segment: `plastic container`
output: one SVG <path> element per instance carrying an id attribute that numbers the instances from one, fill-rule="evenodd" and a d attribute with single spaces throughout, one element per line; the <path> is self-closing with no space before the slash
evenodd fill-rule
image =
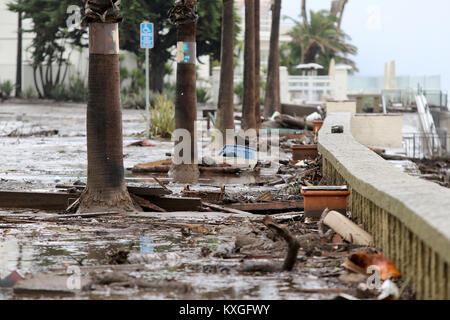
<path id="1" fill-rule="evenodd" d="M 293 155 L 293 160 L 295 161 L 299 161 L 308 159 L 312 160 L 318 157 L 318 152 L 317 145 L 292 145 L 291 148 Z"/>
<path id="2" fill-rule="evenodd" d="M 350 194 L 347 186 L 315 186 L 311 187 L 302 187 L 301 192 L 304 198 L 304 209 L 305 217 L 320 219 L 323 212 L 326 208 L 345 214 L 347 209 L 347 199 Z"/>
<path id="3" fill-rule="evenodd" d="M 234 157 L 239 158 L 250 159 L 254 160 L 256 157 L 256 150 L 253 148 L 247 146 L 237 145 L 225 145 L 219 155 L 229 157 Z"/>

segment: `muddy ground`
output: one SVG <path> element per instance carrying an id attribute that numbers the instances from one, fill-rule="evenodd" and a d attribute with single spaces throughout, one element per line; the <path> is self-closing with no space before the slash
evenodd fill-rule
<path id="1" fill-rule="evenodd" d="M 301 246 L 294 269 L 290 272 L 273 271 L 273 267 L 281 265 L 286 253 L 286 244 L 262 223 L 263 215 L 238 215 L 216 212 L 146 213 L 128 216 L 111 215 L 85 219 L 77 218 L 49 221 L 37 221 L 36 217 L 44 218 L 62 212 L 40 212 L 36 210 L 15 210 L 1 209 L 0 214 L 0 280 L 16 269 L 33 281 L 15 288 L 0 288 L 0 299 L 38 299 L 42 298 L 91 299 L 334 299 L 345 294 L 360 298 L 376 298 L 377 292 L 363 292 L 358 285 L 366 282 L 365 277 L 348 271 L 342 266 L 349 252 L 364 249 L 341 241 L 333 241 L 331 233 L 321 234 L 317 223 L 307 223 L 302 212 L 279 213 L 272 216 L 277 223 L 284 225 L 297 237 Z M 55 191 L 56 183 L 71 184 L 77 181 L 86 182 L 85 107 L 81 105 L 58 105 L 50 103 L 46 105 L 0 104 L 0 149 L 3 159 L 0 171 L 0 190 L 40 190 Z M 267 182 L 292 172 L 280 169 L 278 161 L 256 174 L 251 172 L 230 176 L 203 176 L 196 187 L 213 188 L 226 183 L 226 198 L 254 201 L 255 197 L 269 191 L 278 199 L 290 200 L 301 199 L 295 183 L 269 186 Z M 172 151 L 172 143 L 168 141 L 152 140 L 156 147 L 126 147 L 131 143 L 141 139 L 140 135 L 145 129 L 142 112 L 134 110 L 123 110 L 125 168 L 130 168 L 139 163 L 159 160 Z M 142 186 L 156 185 L 150 176 L 135 175 L 127 170 L 127 183 Z M 81 290 L 67 285 L 71 272 L 81 275 Z M 178 195 L 184 186 L 169 181 L 166 186 Z M 408 285 L 401 298 L 408 299 L 414 297 Z M 206 135 L 199 145 L 206 148 L 211 142 Z M 281 152 L 281 159 L 287 160 L 292 156 Z M 263 156 L 264 161 L 269 162 L 271 158 Z M 400 288 L 403 281 L 395 280 Z"/>

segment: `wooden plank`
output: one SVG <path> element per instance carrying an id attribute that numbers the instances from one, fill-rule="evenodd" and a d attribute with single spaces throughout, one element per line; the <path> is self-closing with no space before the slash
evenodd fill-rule
<path id="1" fill-rule="evenodd" d="M 268 211 L 277 211 L 275 212 L 283 211 L 300 210 L 304 210 L 304 201 L 297 201 L 279 202 L 257 203 L 233 204 L 228 206 L 229 208 L 256 213 L 265 213 Z"/>
<path id="2" fill-rule="evenodd" d="M 75 194 L 59 192 L 55 193 L 49 192 L 35 192 L 13 191 L 0 191 L 0 208 L 13 208 L 49 210 L 65 210 L 67 207 L 69 198 L 73 198 Z"/>
<path id="3" fill-rule="evenodd" d="M 167 195 L 172 193 L 169 189 L 161 187 L 154 187 L 156 186 L 148 187 L 143 187 L 127 186 L 128 191 L 138 196 L 152 196 Z M 58 184 L 57 183 L 56 188 L 63 189 L 70 189 L 75 188 L 81 191 L 81 192 L 85 189 L 85 185 L 78 185 L 62 184 Z"/>
<path id="4" fill-rule="evenodd" d="M 200 198 L 175 197 L 171 196 L 163 196 L 159 197 L 147 196 L 141 196 L 141 197 L 162 208 L 168 211 L 202 211 L 202 202 Z"/>
<path id="5" fill-rule="evenodd" d="M 204 202 L 203 204 L 208 207 L 213 209 L 230 213 L 235 214 L 249 214 L 251 213 L 247 212 L 241 210 L 229 208 L 214 204 Z"/>

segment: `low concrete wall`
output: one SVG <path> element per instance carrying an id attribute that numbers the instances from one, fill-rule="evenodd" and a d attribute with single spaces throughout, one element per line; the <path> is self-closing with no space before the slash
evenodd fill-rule
<path id="1" fill-rule="evenodd" d="M 402 114 L 356 114 L 351 121 L 351 131 L 356 140 L 362 144 L 377 147 L 402 148 L 402 142 L 403 136 L 402 132 L 403 124 L 403 119 Z"/>
<path id="2" fill-rule="evenodd" d="M 405 281 L 411 277 L 418 299 L 450 299 L 450 189 L 444 188 L 436 184 L 407 175 L 355 140 L 351 133 L 351 113 L 329 113 L 319 134 L 319 151 L 323 156 L 323 172 L 328 184 L 335 185 L 347 184 L 351 192 L 348 203 L 351 213 L 374 238 L 375 243 L 399 268 Z M 331 126 L 340 124 L 344 126 L 344 134 L 331 134 Z"/>

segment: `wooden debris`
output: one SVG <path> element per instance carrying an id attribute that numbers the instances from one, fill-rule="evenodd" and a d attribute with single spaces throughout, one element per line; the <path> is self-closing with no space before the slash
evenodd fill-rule
<path id="1" fill-rule="evenodd" d="M 349 242 L 357 245 L 370 246 L 373 244 L 373 237 L 368 233 L 350 220 L 340 213 L 336 211 L 325 211 L 322 216 L 321 221 L 323 224 L 329 227 L 344 238 L 345 240 Z"/>
<path id="2" fill-rule="evenodd" d="M 251 213 L 244 211 L 236 209 L 229 208 L 215 204 L 214 204 L 203 202 L 203 205 L 210 208 L 224 212 L 226 212 L 234 214 L 251 214 Z"/>
<path id="3" fill-rule="evenodd" d="M 166 210 L 154 204 L 147 200 L 136 195 L 132 193 L 130 193 L 131 196 L 134 201 L 136 201 L 137 204 L 143 208 L 147 208 L 158 212 L 166 212 Z"/>
<path id="4" fill-rule="evenodd" d="M 168 211 L 202 211 L 202 202 L 200 198 L 177 197 L 171 196 L 163 196 L 159 197 L 147 196 L 143 196 L 141 197 L 148 200 L 152 203 Z"/>
<path id="5" fill-rule="evenodd" d="M 263 221 L 264 225 L 265 225 L 269 228 L 274 231 L 287 242 L 288 246 L 288 251 L 284 262 L 282 268 L 283 271 L 291 271 L 296 263 L 297 258 L 297 254 L 300 247 L 300 244 L 296 238 L 291 234 L 287 228 L 278 226 L 269 216 L 266 216 Z"/>
<path id="6" fill-rule="evenodd" d="M 36 274 L 19 281 L 15 284 L 13 289 L 15 294 L 31 294 L 54 295 L 60 296 L 61 295 L 67 295 L 74 296 L 78 290 L 74 288 L 70 289 L 68 285 L 70 281 L 70 275 L 65 276 L 46 274 Z M 80 277 L 80 289 L 90 281 L 85 277 Z"/>
<path id="7" fill-rule="evenodd" d="M 260 202 L 270 202 L 274 201 L 274 198 L 271 192 L 269 191 L 268 191 L 263 194 L 255 199 L 255 201 Z"/>
<path id="8" fill-rule="evenodd" d="M 136 166 L 132 168 L 132 172 L 135 173 L 166 173 L 170 171 L 171 165 L 160 165 L 156 166 Z"/>
<path id="9" fill-rule="evenodd" d="M 167 195 L 172 194 L 172 191 L 170 190 L 166 187 L 162 185 L 161 188 L 152 186 L 153 187 L 143 187 L 127 186 L 128 191 L 139 196 L 152 196 Z M 86 186 L 84 185 L 59 184 L 58 184 L 57 183 L 56 188 L 61 189 L 73 189 L 73 188 L 77 189 L 80 193 L 84 190 Z M 158 178 L 159 183 L 162 184 L 159 180 Z M 155 180 L 155 177 L 151 177 L 154 178 Z"/>
<path id="10" fill-rule="evenodd" d="M 71 193 L 53 192 L 34 192 L 12 191 L 0 191 L 0 208 L 24 208 L 46 210 L 65 210 L 68 206 L 68 202 L 69 198 L 73 198 L 75 196 Z"/>
<path id="11" fill-rule="evenodd" d="M 252 203 L 236 204 L 228 205 L 227 207 L 238 210 L 247 211 L 254 213 L 267 214 L 271 212 L 289 211 L 304 210 L 304 201 L 278 201 L 263 203 Z"/>
<path id="12" fill-rule="evenodd" d="M 189 197 L 200 198 L 205 201 L 212 203 L 218 203 L 222 202 L 225 190 L 225 186 L 223 185 L 222 185 L 220 190 L 219 191 L 215 190 L 190 190 L 190 185 L 186 184 L 182 192 L 183 196 Z"/>

